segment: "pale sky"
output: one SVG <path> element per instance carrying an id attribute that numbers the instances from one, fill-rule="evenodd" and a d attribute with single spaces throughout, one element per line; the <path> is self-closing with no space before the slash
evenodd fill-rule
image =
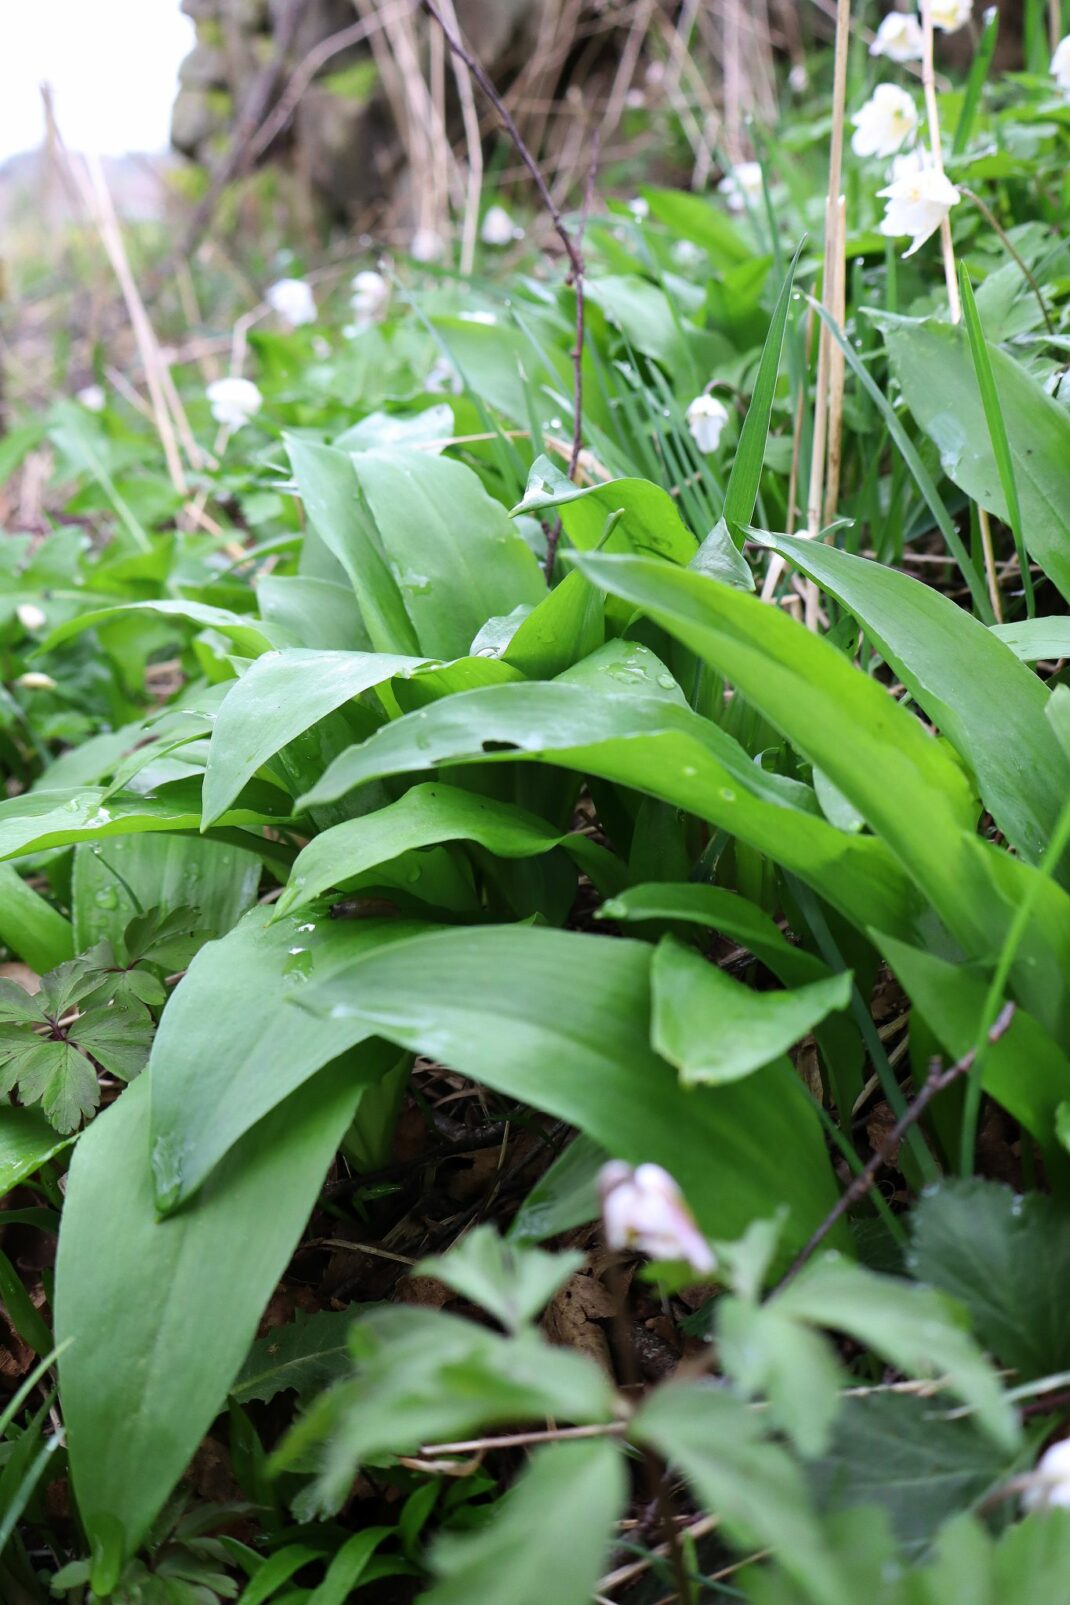
<path id="1" fill-rule="evenodd" d="M 94 150 L 102 154 L 163 150 L 166 146 L 178 64 L 193 42 L 193 23 L 179 11 L 179 0 L 0 0 L 0 159 L 39 145 L 44 130 L 38 84 L 47 79 L 54 88 L 57 119 L 67 145 L 73 150 Z"/>

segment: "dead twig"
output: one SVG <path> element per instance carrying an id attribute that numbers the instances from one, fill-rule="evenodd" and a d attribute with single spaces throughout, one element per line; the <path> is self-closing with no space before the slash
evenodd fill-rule
<path id="1" fill-rule="evenodd" d="M 582 225 L 576 236 L 570 231 L 545 179 L 537 160 L 527 145 L 512 115 L 499 92 L 477 58 L 449 27 L 435 0 L 422 0 L 425 9 L 442 31 L 450 50 L 465 66 L 494 107 L 533 182 L 558 236 L 569 264 L 569 279 L 576 296 L 576 340 L 572 355 L 574 375 L 574 408 L 572 446 L 569 464 L 569 477 L 574 478 L 582 448 L 582 416 L 583 394 L 582 359 L 585 331 L 584 261 L 581 248 Z M 551 540 L 547 558 L 547 575 L 551 574 L 557 543 Z"/>
<path id="2" fill-rule="evenodd" d="M 898 1149 L 907 1132 L 916 1124 L 936 1096 L 972 1070 L 979 1050 L 976 1046 L 946 1070 L 940 1070 L 937 1063 L 933 1065 L 925 1085 L 881 1143 L 864 1168 L 858 1174 L 800 1252 L 774 1290 L 779 1293 L 796 1277 L 834 1227 L 869 1190 L 881 1168 Z M 991 1046 L 998 1042 L 1010 1027 L 1017 1006 L 1011 1001 L 1000 1012 L 987 1035 L 986 1044 Z"/>

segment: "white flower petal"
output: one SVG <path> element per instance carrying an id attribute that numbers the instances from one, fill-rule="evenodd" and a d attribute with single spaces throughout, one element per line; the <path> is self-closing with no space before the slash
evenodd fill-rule
<path id="1" fill-rule="evenodd" d="M 284 278 L 271 286 L 266 293 L 265 299 L 271 308 L 281 319 L 292 327 L 296 327 L 316 322 L 317 314 L 315 299 L 311 287 L 302 279 Z"/>

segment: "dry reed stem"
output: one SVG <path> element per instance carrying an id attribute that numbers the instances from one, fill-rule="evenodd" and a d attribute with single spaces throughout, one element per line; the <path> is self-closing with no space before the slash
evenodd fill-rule
<path id="1" fill-rule="evenodd" d="M 843 409 L 845 377 L 845 356 L 838 342 L 830 342 L 828 368 L 828 405 L 826 478 L 823 521 L 826 526 L 835 518 L 839 494 L 842 453 Z M 835 277 L 832 296 L 832 310 L 838 327 L 844 330 L 846 321 L 846 200 L 841 194 L 836 212 L 836 247 L 834 255 Z"/>
<path id="2" fill-rule="evenodd" d="M 451 54 L 451 64 L 460 103 L 466 144 L 468 175 L 460 263 L 461 273 L 467 277 L 474 271 L 482 196 L 484 165 L 480 122 L 469 75 L 458 58 Z M 461 32 L 452 0 L 442 0 L 443 14 L 460 38 Z"/>
<path id="3" fill-rule="evenodd" d="M 174 421 L 169 411 L 164 372 L 166 365 L 136 284 L 99 158 L 95 153 L 84 156 L 85 172 L 72 162 L 72 171 L 89 215 L 98 233 L 119 284 L 137 343 L 149 391 L 156 430 L 159 436 L 173 489 L 183 497 L 189 496 L 189 488 L 179 450 Z"/>
<path id="4" fill-rule="evenodd" d="M 934 35 L 931 0 L 920 0 L 923 36 L 922 81 L 929 128 L 931 154 L 935 170 L 944 177 L 943 153 L 936 92 L 934 65 Z M 961 305 L 956 270 L 949 215 L 945 213 L 940 226 L 940 239 L 951 320 L 955 325 L 961 321 Z"/>

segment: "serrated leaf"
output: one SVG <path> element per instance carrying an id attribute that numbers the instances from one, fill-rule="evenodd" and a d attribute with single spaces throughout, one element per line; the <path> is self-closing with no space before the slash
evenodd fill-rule
<path id="1" fill-rule="evenodd" d="M 1070 1278 L 1070 1216 L 1056 1200 L 1034 1193 L 1020 1198 L 1008 1187 L 979 1178 L 946 1181 L 924 1195 L 912 1216 L 910 1264 L 913 1275 L 955 1297 L 969 1310 L 977 1338 L 1004 1365 L 1013 1369 L 1022 1381 L 1070 1369 L 1070 1305 L 1063 1294 Z"/>
<path id="2" fill-rule="evenodd" d="M 553 1535 L 553 1605 L 588 1605 L 604 1567 L 616 1518 L 625 1503 L 626 1485 L 620 1449 L 611 1441 L 594 1441 L 587 1443 L 562 1443 L 537 1450 L 520 1478 L 498 1506 L 490 1523 L 472 1534 L 443 1534 L 432 1550 L 431 1565 L 439 1580 L 422 1597 L 426 1605 L 537 1605 L 547 1605 L 546 1536 Z"/>
<path id="3" fill-rule="evenodd" d="M 356 1375 L 321 1396 L 292 1431 L 274 1458 L 278 1470 L 305 1459 L 313 1448 L 321 1455 L 318 1494 L 321 1509 L 334 1508 L 362 1463 L 379 1454 L 415 1454 L 422 1446 L 498 1425 L 546 1419 L 575 1423 L 608 1421 L 613 1416 L 614 1392 L 595 1363 L 575 1352 L 553 1347 L 531 1328 L 508 1338 L 444 1312 L 421 1308 L 383 1305 L 375 1308 L 354 1325 L 351 1338 Z"/>
<path id="4" fill-rule="evenodd" d="M 112 1006 L 90 1009 L 73 1022 L 69 1029 L 69 1036 L 82 1051 L 97 1060 L 105 1070 L 125 1081 L 130 1081 L 143 1069 L 148 1059 L 155 1029 L 154 1022 L 143 1008 L 126 1008 L 118 1004 Z"/>
<path id="5" fill-rule="evenodd" d="M 365 1306 L 356 1305 L 344 1311 L 327 1310 L 308 1313 L 299 1309 L 293 1320 L 273 1329 L 255 1342 L 230 1391 L 239 1403 L 268 1402 L 282 1392 L 293 1391 L 301 1401 L 333 1382 L 348 1371 L 350 1364 L 348 1336 L 354 1320 Z"/>
<path id="6" fill-rule="evenodd" d="M 100 1094 L 96 1071 L 88 1059 L 69 1041 L 43 1041 L 36 1039 L 34 1044 L 8 1063 L 7 1075 L 16 1074 L 21 1096 L 26 1103 L 40 1102 L 43 1111 L 56 1130 L 65 1134 L 73 1131 L 99 1106 Z"/>
<path id="7" fill-rule="evenodd" d="M 884 1357 L 907 1375 L 934 1379 L 966 1402 L 975 1415 L 980 1428 L 1006 1449 L 1015 1447 L 1020 1437 L 1017 1417 L 1003 1393 L 995 1373 L 965 1329 L 965 1312 L 948 1298 L 929 1289 L 873 1273 L 832 1253 L 810 1263 L 774 1300 L 782 1312 L 815 1325 L 846 1332 Z"/>
<path id="8" fill-rule="evenodd" d="M 582 1252 L 550 1254 L 533 1247 L 523 1247 L 500 1237 L 492 1226 L 482 1225 L 469 1232 L 448 1254 L 424 1259 L 417 1268 L 417 1273 L 437 1278 L 465 1298 L 489 1311 L 506 1330 L 515 1332 L 534 1318 L 585 1260 Z"/>

